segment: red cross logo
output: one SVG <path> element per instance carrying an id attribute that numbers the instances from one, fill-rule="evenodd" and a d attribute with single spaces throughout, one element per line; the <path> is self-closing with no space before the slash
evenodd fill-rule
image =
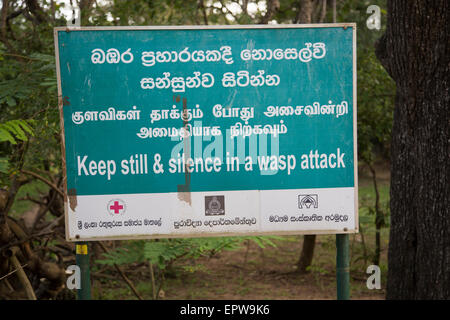
<path id="1" fill-rule="evenodd" d="M 108 208 L 108 212 L 112 215 L 123 214 L 125 211 L 125 205 L 123 201 L 119 199 L 115 199 L 110 201 L 109 202 L 107 208 Z"/>
<path id="2" fill-rule="evenodd" d="M 110 210 L 113 210 L 115 214 L 118 214 L 120 211 L 121 210 L 123 209 L 123 205 L 119 205 L 119 202 L 117 201 L 115 201 L 113 206 L 110 206 Z"/>

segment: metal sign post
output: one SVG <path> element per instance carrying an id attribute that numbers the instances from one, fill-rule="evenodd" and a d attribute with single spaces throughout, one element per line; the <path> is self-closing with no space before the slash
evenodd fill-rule
<path id="1" fill-rule="evenodd" d="M 79 265 L 81 276 L 81 287 L 77 291 L 77 296 L 78 300 L 90 300 L 91 298 L 90 270 L 89 259 L 88 246 L 88 242 L 76 242 L 76 263 L 78 267 Z"/>
<path id="2" fill-rule="evenodd" d="M 349 300 L 350 293 L 349 274 L 349 234 L 336 234 L 336 247 L 337 251 L 336 258 L 336 269 L 337 291 L 337 300 Z"/>

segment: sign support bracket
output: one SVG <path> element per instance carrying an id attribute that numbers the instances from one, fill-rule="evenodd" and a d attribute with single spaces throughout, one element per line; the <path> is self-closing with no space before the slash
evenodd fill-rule
<path id="1" fill-rule="evenodd" d="M 81 286 L 77 291 L 77 300 L 91 300 L 90 266 L 89 261 L 88 242 L 76 242 L 76 265 L 80 268 Z"/>

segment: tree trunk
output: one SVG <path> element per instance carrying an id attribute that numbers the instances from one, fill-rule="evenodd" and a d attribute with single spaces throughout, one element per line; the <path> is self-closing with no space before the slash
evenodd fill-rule
<path id="1" fill-rule="evenodd" d="M 375 225 L 376 229 L 375 240 L 375 252 L 372 261 L 373 265 L 379 265 L 380 260 L 381 248 L 381 229 L 385 224 L 384 215 L 380 208 L 380 196 L 377 183 L 376 171 L 372 163 L 368 162 L 367 164 L 372 175 L 372 180 L 374 188 L 375 194 L 375 203 L 374 207 L 375 211 Z"/>
<path id="2" fill-rule="evenodd" d="M 313 6 L 312 0 L 300 0 L 299 3 L 299 7 L 297 15 L 295 20 L 297 23 L 301 23 L 308 24 L 312 22 L 312 18 Z"/>
<path id="3" fill-rule="evenodd" d="M 391 193 L 391 228 L 390 233 L 387 293 L 387 299 L 450 299 L 450 246 L 449 197 L 450 193 L 449 168 L 449 114 L 450 96 L 449 89 L 450 57 L 448 35 L 450 15 L 450 2 L 446 0 L 425 1 L 411 0 L 390 0 L 388 4 L 388 16 L 386 32 L 378 42 L 376 50 L 377 56 L 396 83 L 397 88 L 392 136 Z"/>
<path id="4" fill-rule="evenodd" d="M 333 16 L 333 23 L 336 23 L 337 21 L 337 15 L 336 4 L 336 0 L 332 0 L 332 4 Z"/>
<path id="5" fill-rule="evenodd" d="M 311 265 L 313 257 L 315 245 L 316 235 L 305 235 L 304 237 L 301 255 L 297 265 L 297 272 L 301 274 L 306 274 L 304 273 L 310 272 L 309 271 L 308 267 Z"/>

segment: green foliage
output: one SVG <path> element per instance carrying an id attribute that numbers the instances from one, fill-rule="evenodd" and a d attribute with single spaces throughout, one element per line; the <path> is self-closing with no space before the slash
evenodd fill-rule
<path id="1" fill-rule="evenodd" d="M 367 243 L 367 239 L 372 239 L 375 237 L 376 229 L 376 214 L 374 204 L 375 193 L 372 185 L 359 187 L 359 217 L 360 232 L 358 236 L 361 240 L 360 245 L 353 247 L 352 260 L 354 264 L 362 261 L 364 264 L 362 267 L 358 265 L 355 269 L 367 268 L 367 261 L 372 261 L 375 256 L 375 248 L 369 243 Z M 383 216 L 384 223 L 382 226 L 381 233 L 383 241 L 386 242 L 388 238 L 388 229 L 390 225 L 389 188 L 389 184 L 387 183 L 379 182 L 379 188 L 380 197 L 379 208 L 380 212 Z M 364 237 L 366 241 L 362 241 Z"/>
<path id="2" fill-rule="evenodd" d="M 376 59 L 374 52 L 372 51 L 359 58 L 358 77 L 359 84 L 358 97 L 358 146 L 359 158 L 368 163 L 372 163 L 374 156 L 374 151 L 378 150 L 386 158 L 390 152 L 391 131 L 393 116 L 393 110 L 395 90 L 395 85 L 383 68 Z"/>
<path id="3" fill-rule="evenodd" d="M 34 121 L 30 119 L 31 120 L 11 120 L 4 123 L 0 123 L 0 143 L 9 143 L 15 145 L 20 141 L 28 141 L 28 136 L 34 136 L 33 128 L 30 126 L 34 124 Z M 1 149 L 0 147 L 0 173 L 6 176 L 11 168 L 10 159 L 6 156 L 2 156 Z"/>
<path id="4" fill-rule="evenodd" d="M 248 240 L 253 242 L 259 246 L 259 247 L 264 249 L 267 246 L 276 247 L 276 244 L 272 241 L 275 240 L 285 240 L 285 238 L 278 236 L 251 236 L 247 237 L 242 237 L 238 238 L 242 241 L 244 241 Z"/>
<path id="5" fill-rule="evenodd" d="M 118 248 L 108 254 L 104 254 L 104 258 L 96 262 L 107 265 L 136 263 L 147 261 L 157 266 L 162 270 L 175 261 L 182 258 L 187 259 L 196 259 L 203 256 L 211 257 L 223 250 L 235 250 L 241 248 L 242 243 L 247 240 L 252 241 L 262 248 L 266 246 L 276 246 L 273 240 L 280 239 L 280 237 L 270 236 L 256 236 L 252 237 L 222 237 L 200 238 L 176 239 L 163 239 L 147 241 L 140 240 L 136 241 L 128 241 Z"/>
<path id="6" fill-rule="evenodd" d="M 4 157 L 0 157 L 0 173 L 6 174 L 8 171 L 9 166 L 8 161 L 8 159 Z"/>
<path id="7" fill-rule="evenodd" d="M 104 258 L 96 261 L 96 263 L 108 265 L 115 265 L 113 264 L 121 265 L 125 264 L 138 263 L 146 261 L 144 255 L 144 251 L 145 241 L 128 241 L 124 243 L 124 244 L 108 253 L 104 253 L 103 256 Z"/>
<path id="8" fill-rule="evenodd" d="M 386 12 L 382 12 L 381 19 L 381 30 L 371 30 L 367 28 L 366 21 L 369 16 L 366 12 L 367 7 L 371 5 L 377 5 L 381 8 L 386 8 L 386 0 L 347 0 L 338 4 L 338 21 L 357 22 L 357 104 L 358 158 L 367 163 L 373 163 L 375 152 L 384 158 L 388 158 L 390 153 L 391 131 L 393 116 L 395 89 L 395 84 L 375 56 L 375 45 L 377 40 L 384 32 L 386 25 Z"/>
<path id="9" fill-rule="evenodd" d="M 53 35 L 52 27 L 66 25 L 65 8 L 63 2 L 53 1 L 51 7 L 48 1 L 38 0 L 39 13 L 28 10 L 28 1 L 10 0 L 7 14 L 20 13 L 7 21 L 8 27 L 5 31 L 6 39 L 0 40 L 0 188 L 7 184 L 9 177 L 6 173 L 16 169 L 15 155 L 21 141 L 27 141 L 28 147 L 23 166 L 52 173 L 58 178 L 61 174 L 60 133 L 59 114 L 58 110 Z M 372 162 L 376 151 L 386 156 L 389 152 L 395 85 L 375 57 L 374 44 L 384 31 L 386 14 L 382 12 L 382 31 L 367 30 L 365 23 L 368 16 L 364 10 L 373 3 L 384 9 L 386 0 L 347 0 L 337 2 L 337 22 L 356 22 L 358 26 L 357 36 L 358 112 L 358 157 L 365 162 Z M 172 25 L 231 24 L 257 24 L 265 14 L 266 0 L 243 1 L 155 0 L 113 0 L 109 1 L 78 1 L 90 4 L 82 9 L 82 26 Z M 168 239 L 146 241 L 126 241 L 97 262 L 105 265 L 150 262 L 163 271 L 174 262 L 181 259 L 195 259 L 205 256 L 211 256 L 221 251 L 238 249 L 244 241 L 250 240 L 260 247 L 273 246 L 277 237 L 235 237 L 231 238 Z M 278 23 L 292 23 L 297 18 L 300 2 L 296 0 L 279 0 L 280 7 L 270 19 Z M 363 229 L 373 233 L 374 216 L 370 208 L 372 199 L 361 204 L 360 221 Z M 324 22 L 331 22 L 332 16 L 329 0 Z M 387 200 L 382 199 L 381 207 L 388 216 Z M 317 9 L 314 13 L 314 23 L 321 12 Z"/>
<path id="10" fill-rule="evenodd" d="M 17 144 L 17 140 L 26 141 L 28 140 L 27 132 L 29 135 L 33 135 L 33 130 L 31 126 L 30 126 L 33 122 L 33 120 L 12 120 L 4 123 L 0 123 L 0 142 L 8 141 L 13 144 Z"/>

